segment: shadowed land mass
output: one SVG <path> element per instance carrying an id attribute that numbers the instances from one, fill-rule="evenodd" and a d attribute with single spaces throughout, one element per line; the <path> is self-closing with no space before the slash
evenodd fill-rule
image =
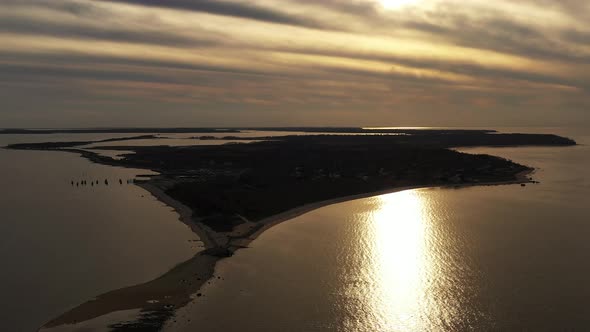
<path id="1" fill-rule="evenodd" d="M 341 201 L 412 188 L 438 186 L 459 186 L 527 183 L 534 182 L 528 175 L 534 169 L 499 157 L 460 153 L 449 148 L 463 146 L 575 145 L 574 140 L 552 135 L 516 134 L 503 134 L 490 131 L 469 131 L 430 130 L 424 131 L 397 132 L 393 135 L 322 135 L 255 138 L 261 142 L 215 146 L 169 147 L 165 146 L 147 147 L 121 146 L 117 147 L 94 147 L 95 151 L 103 149 L 133 151 L 119 160 L 75 148 L 80 145 L 98 142 L 79 142 L 20 144 L 7 147 L 14 149 L 33 149 L 75 152 L 92 161 L 108 165 L 149 169 L 160 174 L 138 184 L 178 211 L 182 219 L 203 241 L 206 249 L 159 278 L 143 284 L 109 292 L 79 306 L 47 323 L 45 328 L 80 322 L 121 310 L 142 308 L 142 315 L 135 321 L 112 325 L 113 331 L 146 330 L 158 331 L 174 314 L 175 309 L 185 306 L 195 297 L 200 297 L 199 288 L 213 276 L 216 262 L 245 247 L 265 230 L 280 222 L 319 207 Z"/>

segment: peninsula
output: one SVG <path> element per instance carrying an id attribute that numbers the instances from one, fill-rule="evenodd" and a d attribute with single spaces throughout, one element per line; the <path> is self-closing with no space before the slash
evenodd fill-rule
<path id="1" fill-rule="evenodd" d="M 321 206 L 345 200 L 419 187 L 489 185 L 534 182 L 528 175 L 534 169 L 499 157 L 460 153 L 450 148 L 469 146 L 513 146 L 540 145 L 561 146 L 576 145 L 573 140 L 553 135 L 521 134 L 504 134 L 486 130 L 390 130 L 376 131 L 358 128 L 307 129 L 295 128 L 313 135 L 246 138 L 257 142 L 210 146 L 206 145 L 182 147 L 158 146 L 96 146 L 100 142 L 75 142 L 20 144 L 7 147 L 14 149 L 54 150 L 78 153 L 94 162 L 116 166 L 140 168 L 156 171 L 159 175 L 137 183 L 165 203 L 176 209 L 182 221 L 198 234 L 204 245 L 204 250 L 157 279 L 146 283 L 106 293 L 77 307 L 47 323 L 46 328 L 84 321 L 120 310 L 141 309 L 142 315 L 135 321 L 112 324 L 112 331 L 159 331 L 166 322 L 173 317 L 176 310 L 202 294 L 198 290 L 213 276 L 216 262 L 245 247 L 265 230 L 280 222 Z M 118 160 L 98 154 L 91 150 L 111 150 L 134 151 Z M 90 143 L 94 143 L 92 148 L 79 148 Z M 157 138 L 153 136 L 139 136 L 143 138 Z M 238 142 L 242 137 L 231 137 Z M 147 130 L 134 132 L 151 133 Z"/>

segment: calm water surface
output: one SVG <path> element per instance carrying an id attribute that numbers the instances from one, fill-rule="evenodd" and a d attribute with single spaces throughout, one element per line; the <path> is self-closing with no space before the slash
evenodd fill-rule
<path id="1" fill-rule="evenodd" d="M 539 168 L 534 177 L 543 183 L 537 185 L 414 190 L 347 202 L 318 209 L 267 231 L 248 248 L 219 264 L 216 272 L 222 276 L 203 289 L 204 296 L 179 312 L 178 318 L 167 327 L 167 331 L 450 331 L 473 330 L 583 330 L 590 325 L 590 308 L 585 305 L 590 298 L 590 264 L 586 258 L 590 248 L 590 203 L 590 149 L 585 145 L 568 148 L 536 148 L 470 149 L 466 152 L 500 155 Z M 0 254 L 3 265 L 0 286 L 4 299 L 0 317 L 3 330 L 32 331 L 42 323 L 76 305 L 106 291 L 153 279 L 200 250 L 196 237 L 177 220 L 177 215 L 137 186 L 119 185 L 115 180 L 132 178 L 147 171 L 94 165 L 71 153 L 0 150 L 0 208 L 2 212 Z M 90 140 L 130 135 L 0 135 L 0 145 L 16 142 Z M 110 186 L 71 187 L 71 179 L 110 179 Z M 582 143 L 590 143 L 588 133 L 552 128 L 547 131 L 572 136 Z M 513 132 L 540 132 L 539 128 L 513 128 Z M 188 136 L 174 135 L 173 140 L 185 140 Z"/>
<path id="2" fill-rule="evenodd" d="M 0 261 L 2 265 L 0 276 L 0 292 L 3 298 L 0 314 L 1 331 L 34 331 L 44 323 L 69 309 L 111 290 L 149 281 L 163 274 L 177 264 L 188 259 L 201 249 L 201 244 L 189 228 L 178 221 L 178 215 L 141 188 L 126 184 L 126 180 L 135 178 L 138 174 L 151 174 L 147 170 L 109 167 L 91 163 L 75 154 L 58 152 L 20 151 L 0 149 L 0 235 Z M 134 136 L 134 134 L 38 134 L 34 135 L 0 135 L 0 147 L 15 143 L 70 141 L 87 141 Z M 103 145 L 187 145 L 220 144 L 222 141 L 201 141 L 188 138 L 203 135 L 199 133 L 162 135 L 170 139 L 124 141 L 98 144 Z M 99 181 L 100 185 L 72 186 L 71 181 L 78 182 L 82 180 Z M 106 150 L 95 152 L 114 157 L 127 152 Z M 248 132 L 240 136 L 260 136 L 258 132 Z M 212 134 L 218 138 L 229 134 Z M 123 179 L 124 185 L 119 185 L 118 179 Z M 103 185 L 106 178 L 110 186 Z"/>
<path id="3" fill-rule="evenodd" d="M 144 170 L 116 168 L 93 164 L 75 154 L 54 152 L 0 150 L 0 235 L 0 261 L 2 265 L 0 276 L 0 291 L 2 295 L 2 306 L 0 312 L 0 331 L 34 331 L 45 322 L 75 306 L 107 291 L 147 281 L 164 273 L 175 265 L 189 258 L 200 249 L 195 235 L 177 219 L 178 215 L 138 186 L 117 183 L 119 179 L 132 179 L 138 174 L 150 173 Z M 0 135 L 0 145 L 18 142 L 84 140 L 107 138 L 99 135 Z M 72 187 L 70 181 L 101 181 L 99 186 Z M 109 179 L 110 186 L 104 186 L 104 179 Z"/>
<path id="4" fill-rule="evenodd" d="M 222 278 L 203 289 L 204 296 L 179 312 L 176 322 L 169 324 L 167 331 L 492 331 L 522 330 L 541 331 L 585 330 L 590 324 L 590 262 L 587 257 L 590 250 L 590 149 L 584 145 L 567 148 L 482 148 L 465 150 L 471 153 L 491 153 L 539 168 L 534 177 L 543 183 L 535 185 L 412 190 L 337 204 L 316 210 L 271 229 L 245 249 L 218 265 L 217 272 Z M 588 132 L 569 133 L 581 143 L 590 143 Z"/>

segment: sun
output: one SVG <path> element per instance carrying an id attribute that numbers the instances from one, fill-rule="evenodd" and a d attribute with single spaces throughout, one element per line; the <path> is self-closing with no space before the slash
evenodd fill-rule
<path id="1" fill-rule="evenodd" d="M 420 0 L 379 0 L 379 1 L 384 8 L 389 9 L 395 9 L 418 2 Z"/>

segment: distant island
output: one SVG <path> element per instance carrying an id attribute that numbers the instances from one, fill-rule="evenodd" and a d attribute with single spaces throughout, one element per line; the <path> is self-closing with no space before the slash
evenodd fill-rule
<path id="1" fill-rule="evenodd" d="M 495 156 L 460 153 L 450 148 L 473 146 L 567 146 L 577 144 L 573 140 L 553 135 L 529 134 L 503 134 L 491 130 L 397 129 L 376 130 L 359 128 L 269 128 L 268 130 L 306 132 L 315 134 L 272 137 L 231 137 L 231 141 L 256 140 L 252 143 L 239 143 L 211 146 L 170 147 L 166 146 L 96 146 L 101 142 L 159 138 L 151 135 L 90 142 L 53 142 L 9 145 L 9 149 L 50 150 L 75 152 L 96 163 L 152 170 L 160 174 L 138 184 L 178 211 L 182 219 L 203 241 L 205 249 L 190 260 L 179 265 L 163 276 L 147 283 L 110 292 L 79 306 L 46 324 L 50 327 L 87 320 L 118 310 L 142 308 L 142 315 L 138 321 L 122 323 L 111 326 L 114 331 L 127 331 L 140 328 L 144 331 L 158 331 L 177 309 L 189 303 L 192 295 L 201 296 L 198 289 L 213 276 L 216 262 L 246 246 L 265 230 L 280 222 L 321 206 L 345 200 L 418 187 L 523 184 L 534 182 L 529 176 L 533 168 Z M 96 153 L 91 150 L 117 150 L 134 152 L 118 160 Z M 211 136 L 202 136 L 195 139 L 221 139 Z M 80 145 L 91 144 L 95 147 L 81 149 Z M 134 132 L 151 133 L 147 130 Z"/>
<path id="2" fill-rule="evenodd" d="M 236 133 L 241 131 L 234 129 L 226 129 L 204 128 L 155 128 L 95 128 L 73 129 L 0 129 L 0 134 L 87 134 L 94 133 L 92 134 L 102 133 L 106 134 L 113 133 L 193 133 Z"/>

